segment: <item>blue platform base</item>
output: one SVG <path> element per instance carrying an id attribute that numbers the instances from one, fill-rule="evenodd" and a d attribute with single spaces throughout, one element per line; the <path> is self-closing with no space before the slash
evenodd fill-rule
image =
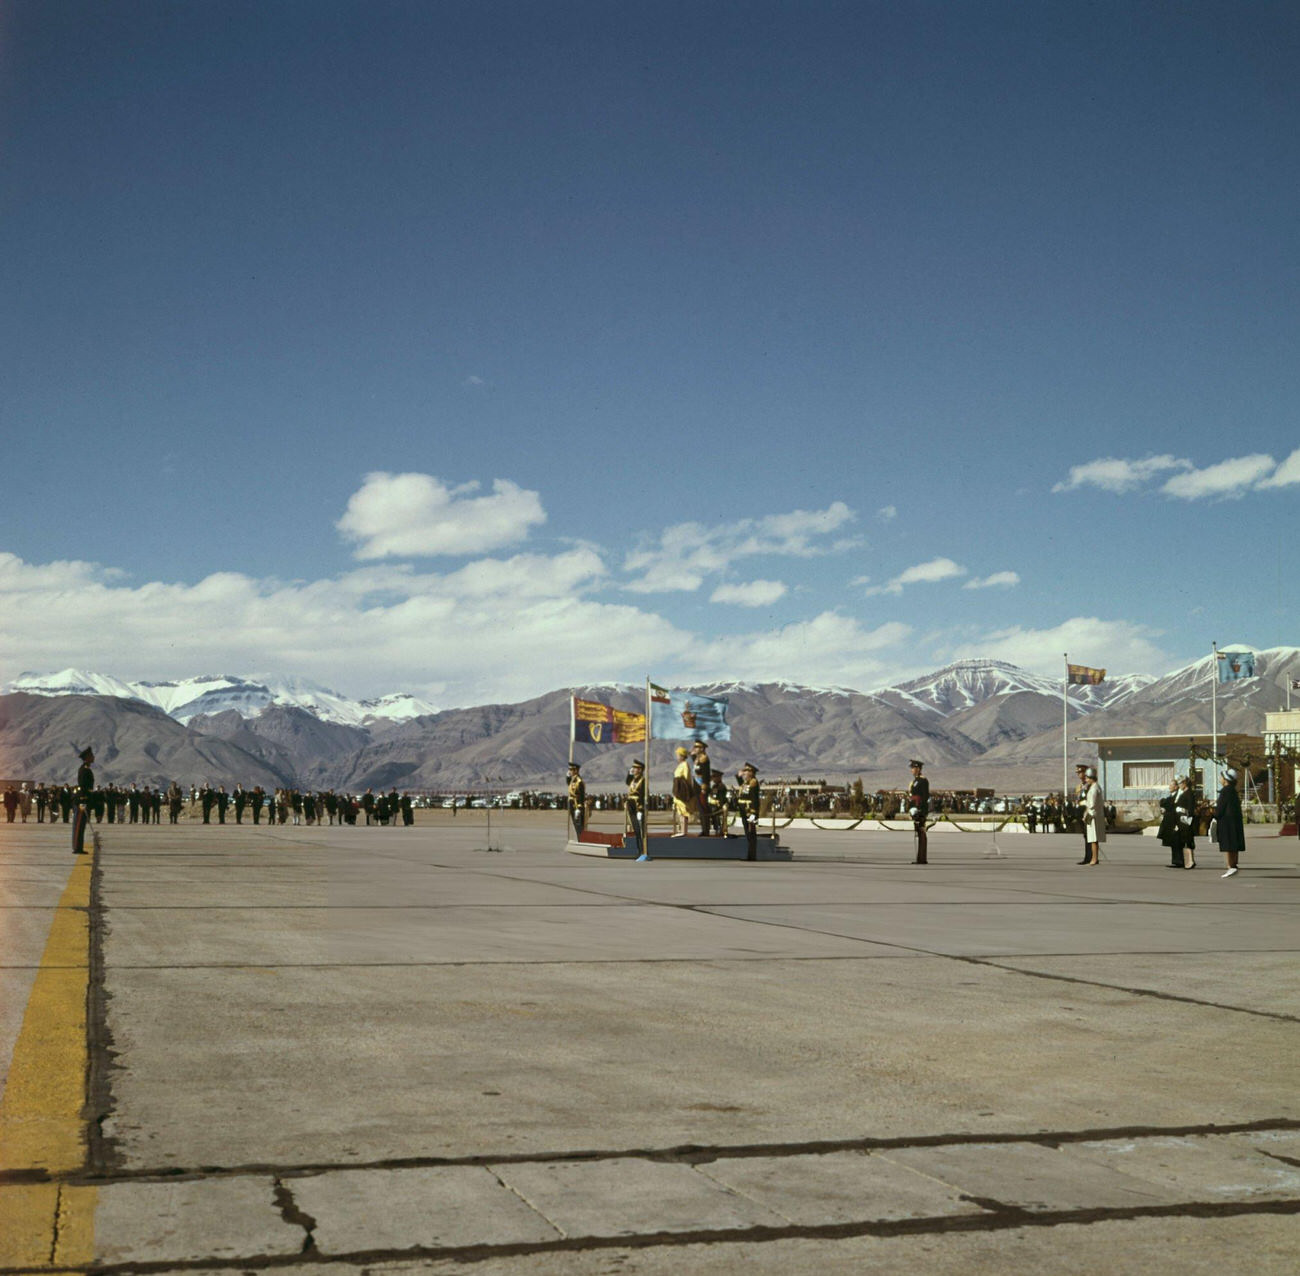
<path id="1" fill-rule="evenodd" d="M 646 854 L 650 860 L 671 859 L 746 860 L 748 855 L 747 841 L 743 836 L 715 837 L 652 835 L 647 839 Z M 603 858 L 638 860 L 638 852 L 635 842 L 630 835 L 584 833 L 579 841 L 571 835 L 566 847 L 569 852 Z M 781 846 L 777 834 L 759 834 L 757 841 L 757 860 L 762 861 L 788 861 L 793 857 L 788 849 Z"/>

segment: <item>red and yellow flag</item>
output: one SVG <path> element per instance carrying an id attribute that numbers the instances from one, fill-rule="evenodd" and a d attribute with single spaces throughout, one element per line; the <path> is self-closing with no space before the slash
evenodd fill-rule
<path id="1" fill-rule="evenodd" d="M 646 739 L 646 722 L 644 714 L 615 709 L 602 703 L 573 697 L 573 737 L 576 742 L 617 745 L 641 742 Z"/>
<path id="2" fill-rule="evenodd" d="M 1106 670 L 1067 663 L 1068 684 L 1073 685 L 1097 685 L 1104 681 Z"/>

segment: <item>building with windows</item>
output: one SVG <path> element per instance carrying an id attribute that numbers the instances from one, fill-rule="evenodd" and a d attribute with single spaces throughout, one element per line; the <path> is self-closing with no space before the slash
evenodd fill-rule
<path id="1" fill-rule="evenodd" d="M 1190 734 L 1083 738 L 1084 742 L 1096 744 L 1099 760 L 1098 776 L 1106 801 L 1137 815 L 1132 804 L 1152 805 L 1167 794 L 1173 779 L 1192 774 L 1194 785 L 1211 798 L 1221 786 L 1221 771 L 1229 765 L 1257 777 L 1268 764 L 1264 738 L 1238 733 L 1221 733 L 1217 736 L 1217 751 L 1228 759 L 1227 763 L 1216 762 L 1210 755 L 1216 744 L 1216 737 L 1206 732 Z"/>

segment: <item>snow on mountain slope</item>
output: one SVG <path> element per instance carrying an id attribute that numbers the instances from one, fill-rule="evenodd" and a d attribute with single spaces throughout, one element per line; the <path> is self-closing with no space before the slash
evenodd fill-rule
<path id="1" fill-rule="evenodd" d="M 2 688 L 6 692 L 23 692 L 39 695 L 99 695 L 130 699 L 142 699 L 149 703 L 157 703 L 149 697 L 141 695 L 134 685 L 110 676 L 69 668 L 53 674 L 23 673 Z"/>
<path id="2" fill-rule="evenodd" d="M 325 721 L 355 726 L 378 720 L 399 721 L 438 711 L 436 706 L 408 693 L 395 693 L 375 700 L 357 701 L 304 678 L 279 675 L 244 677 L 236 675 L 202 675 L 178 680 L 129 682 L 105 675 L 69 669 L 51 675 L 24 673 L 3 689 L 47 696 L 82 694 L 142 700 L 183 723 L 199 715 L 213 715 L 233 709 L 244 717 L 254 717 L 272 704 L 301 708 Z"/>
<path id="3" fill-rule="evenodd" d="M 962 712 L 991 699 L 1028 692 L 1060 700 L 1064 676 L 1051 678 L 1032 673 L 1009 662 L 991 659 L 974 659 L 955 662 L 931 674 L 879 690 L 875 694 L 890 700 L 908 702 L 914 706 L 936 711 L 945 716 Z M 1120 675 L 1097 685 L 1069 687 L 1069 698 L 1072 705 L 1085 712 L 1117 703 L 1153 681 L 1149 674 Z"/>

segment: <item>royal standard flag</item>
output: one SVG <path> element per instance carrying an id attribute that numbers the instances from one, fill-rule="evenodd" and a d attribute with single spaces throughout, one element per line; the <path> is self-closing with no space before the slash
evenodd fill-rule
<path id="1" fill-rule="evenodd" d="M 651 738 L 677 740 L 715 740 L 726 741 L 730 739 L 730 726 L 726 720 L 730 701 L 724 697 L 713 697 L 677 690 L 670 690 L 650 684 Z"/>
<path id="2" fill-rule="evenodd" d="M 1067 663 L 1068 685 L 1097 685 L 1104 681 L 1106 670 Z"/>
<path id="3" fill-rule="evenodd" d="M 1230 650 L 1216 652 L 1218 663 L 1218 681 L 1224 683 L 1255 677 L 1255 653 L 1251 651 L 1242 651 Z"/>
<path id="4" fill-rule="evenodd" d="M 573 737 L 576 742 L 611 745 L 641 742 L 646 739 L 646 720 L 644 714 L 618 710 L 605 704 L 573 697 Z"/>

